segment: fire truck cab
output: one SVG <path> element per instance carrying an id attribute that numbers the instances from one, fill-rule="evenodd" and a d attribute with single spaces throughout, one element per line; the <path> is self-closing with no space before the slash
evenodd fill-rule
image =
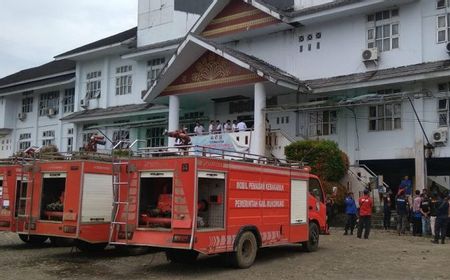
<path id="1" fill-rule="evenodd" d="M 199 253 L 208 255 L 217 254 L 229 254 L 235 267 L 246 268 L 253 264 L 258 248 L 286 244 L 299 243 L 308 251 L 315 251 L 318 247 L 320 233 L 327 231 L 324 195 L 319 179 L 309 173 L 309 168 L 301 167 L 286 167 L 270 164 L 266 161 L 258 163 L 227 159 L 226 157 L 208 156 L 182 152 L 166 157 L 154 156 L 150 158 L 132 159 L 121 167 L 120 178 L 116 178 L 115 191 L 115 207 L 111 227 L 112 237 L 111 244 L 125 246 L 146 246 L 164 248 L 168 259 L 173 262 L 190 262 L 195 260 Z"/>
<path id="2" fill-rule="evenodd" d="M 101 162 L 89 160 L 55 160 L 45 161 L 37 160 L 22 166 L 17 166 L 10 172 L 11 178 L 7 184 L 8 188 L 3 188 L 3 193 L 8 195 L 8 200 L 3 196 L 2 209 L 0 217 L 0 224 L 7 225 L 9 220 L 9 226 L 0 229 L 16 232 L 24 242 L 32 244 L 44 243 L 48 238 L 56 245 L 66 244 L 72 242 L 81 250 L 90 251 L 103 249 L 108 244 L 111 215 L 111 207 L 113 200 L 112 185 L 112 162 Z"/>

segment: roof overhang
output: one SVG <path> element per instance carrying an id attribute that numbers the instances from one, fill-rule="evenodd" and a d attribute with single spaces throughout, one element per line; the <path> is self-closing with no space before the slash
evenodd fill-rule
<path id="1" fill-rule="evenodd" d="M 33 91 L 66 85 L 71 84 L 75 82 L 75 73 L 74 72 L 59 76 L 53 76 L 49 78 L 45 78 L 37 80 L 33 80 L 32 82 L 22 83 L 18 83 L 13 86 L 0 88 L 0 96 L 5 96 L 17 94 L 26 91 Z"/>
<path id="2" fill-rule="evenodd" d="M 9 135 L 13 130 L 14 129 L 8 128 L 0 128 L 0 137 L 3 137 Z"/>
<path id="3" fill-rule="evenodd" d="M 158 108 L 149 108 L 149 110 L 134 112 L 125 112 L 117 114 L 106 115 L 84 116 L 82 114 L 74 118 L 70 118 L 70 115 L 61 119 L 62 122 L 67 123 L 82 123 L 86 122 L 99 121 L 119 119 L 124 118 L 144 116 L 156 114 L 166 113 L 169 111 L 167 107 L 164 108 L 160 106 L 156 107 Z M 115 125 L 120 127 L 120 124 Z"/>
<path id="4" fill-rule="evenodd" d="M 333 20 L 340 18 L 357 14 L 361 14 L 372 13 L 377 10 L 388 8 L 405 4 L 418 1 L 419 0 L 388 0 L 390 1 L 382 0 L 365 0 L 363 1 L 356 1 L 343 5 L 339 5 L 334 8 L 323 9 L 323 10 L 318 9 L 315 11 L 314 7 L 309 9 L 305 9 L 303 13 L 300 9 L 300 11 L 290 13 L 289 17 L 286 18 L 286 22 L 290 23 L 294 23 L 296 22 L 302 25 L 309 25 L 321 22 Z M 312 12 L 307 12 L 309 10 Z"/>
<path id="5" fill-rule="evenodd" d="M 130 51 L 131 46 L 133 46 L 137 38 L 132 38 L 122 42 L 116 43 L 101 47 L 76 53 L 63 56 L 56 56 L 54 60 L 60 60 L 67 59 L 75 61 L 83 61 L 92 59 L 97 58 L 100 56 L 116 55 L 120 55 Z"/>
<path id="6" fill-rule="evenodd" d="M 287 88 L 300 92 L 306 92 L 310 90 L 306 85 L 287 81 L 275 77 L 266 71 L 257 68 L 245 61 L 233 55 L 194 35 L 189 34 L 163 69 L 159 77 L 143 97 L 143 101 L 150 102 L 156 98 L 176 79 L 187 69 L 199 59 L 205 52 L 209 51 L 243 68 L 252 72 L 270 82 L 278 85 Z"/>

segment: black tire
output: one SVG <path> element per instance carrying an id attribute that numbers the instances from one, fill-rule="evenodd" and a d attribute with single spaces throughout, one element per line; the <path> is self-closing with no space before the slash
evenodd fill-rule
<path id="1" fill-rule="evenodd" d="M 319 228 L 316 223 L 310 223 L 309 228 L 309 237 L 308 241 L 304 242 L 302 242 L 302 247 L 304 251 L 308 252 L 312 252 L 317 251 L 319 244 L 319 237 L 320 235 Z"/>
<path id="2" fill-rule="evenodd" d="M 117 251 L 118 251 L 123 254 L 130 256 L 137 256 L 147 254 L 151 252 L 151 247 L 140 246 L 136 246 L 118 245 L 114 245 Z"/>
<path id="3" fill-rule="evenodd" d="M 236 251 L 231 254 L 231 260 L 233 267 L 243 269 L 249 268 L 254 262 L 256 258 L 258 247 L 257 241 L 255 236 L 251 231 L 246 231 L 240 236 L 236 246 Z"/>
<path id="4" fill-rule="evenodd" d="M 106 243 L 91 243 L 80 240 L 76 240 L 75 243 L 75 245 L 80 251 L 85 252 L 91 253 L 100 252 L 104 251 L 104 250 L 108 244 Z"/>
<path id="5" fill-rule="evenodd" d="M 47 236 L 30 235 L 24 234 L 18 234 L 19 238 L 24 242 L 31 245 L 40 245 L 46 242 L 48 238 Z"/>
<path id="6" fill-rule="evenodd" d="M 197 259 L 199 254 L 197 251 L 191 250 L 167 250 L 166 253 L 165 251 L 167 260 L 171 262 L 172 263 L 177 263 L 190 264 L 195 263 Z"/>
<path id="7" fill-rule="evenodd" d="M 69 238 L 57 237 L 50 237 L 50 241 L 52 245 L 52 246 L 57 247 L 71 247 L 75 245 L 75 243 L 74 239 Z"/>

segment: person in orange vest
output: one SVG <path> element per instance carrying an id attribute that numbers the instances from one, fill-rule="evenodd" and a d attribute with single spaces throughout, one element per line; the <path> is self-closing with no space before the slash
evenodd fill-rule
<path id="1" fill-rule="evenodd" d="M 373 204 L 373 200 L 372 199 L 369 195 L 369 190 L 365 189 L 364 191 L 364 195 L 363 196 L 359 198 L 359 221 L 358 225 L 357 238 L 361 238 L 362 236 L 363 228 L 364 230 L 364 239 L 368 239 L 370 233 L 371 225 L 371 220 Z"/>

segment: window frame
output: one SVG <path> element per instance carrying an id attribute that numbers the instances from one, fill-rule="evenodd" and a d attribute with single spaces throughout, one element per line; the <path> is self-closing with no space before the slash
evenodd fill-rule
<path id="1" fill-rule="evenodd" d="M 130 94 L 132 94 L 133 77 L 133 66 L 131 65 L 125 65 L 116 68 L 115 85 L 115 95 L 118 96 Z"/>
<path id="2" fill-rule="evenodd" d="M 22 98 L 22 113 L 32 113 L 33 111 L 33 109 L 34 97 L 29 97 L 31 96 Z"/>
<path id="3" fill-rule="evenodd" d="M 102 71 L 98 70 L 100 71 L 93 71 L 86 74 L 86 89 L 85 98 L 89 100 L 93 99 L 97 99 L 101 97 L 101 93 L 102 89 L 101 90 L 102 82 Z"/>
<path id="4" fill-rule="evenodd" d="M 399 8 L 395 8 L 393 9 L 385 10 L 374 13 L 367 16 L 367 21 L 366 44 L 367 48 L 377 48 L 379 52 L 385 52 L 395 50 L 400 48 L 400 15 Z M 387 26 L 389 31 L 389 35 L 385 35 Z M 381 14 L 381 19 L 377 19 L 377 15 Z M 390 13 L 388 17 L 384 17 L 386 13 Z M 394 26 L 396 26 L 396 34 L 394 34 Z M 394 15 L 394 11 L 397 11 L 396 15 Z M 379 33 L 380 33 L 381 37 L 377 37 Z M 389 44 L 389 47 L 386 47 L 387 43 Z M 393 47 L 395 41 L 395 48 Z M 378 33 L 378 28 L 380 31 Z"/>
<path id="5" fill-rule="evenodd" d="M 335 135 L 337 135 L 337 125 L 338 121 L 337 110 L 321 110 L 317 111 L 313 111 L 308 113 L 308 137 L 324 137 Z M 325 130 L 329 131 L 324 134 Z M 326 125 L 327 129 L 325 129 L 324 129 Z M 314 119 L 315 117 L 315 121 L 313 121 Z"/>
<path id="6" fill-rule="evenodd" d="M 70 113 L 74 112 L 75 102 L 75 88 L 71 88 L 69 89 L 65 89 L 64 93 L 63 102 L 63 113 Z"/>
<path id="7" fill-rule="evenodd" d="M 49 108 L 54 110 L 56 115 L 59 114 L 60 91 L 53 91 L 49 92 L 48 92 L 40 94 L 39 103 L 39 115 L 40 117 L 45 116 L 47 116 Z"/>
<path id="8" fill-rule="evenodd" d="M 369 113 L 368 120 L 369 121 L 368 126 L 368 131 L 370 132 L 393 131 L 398 130 L 402 130 L 402 102 L 388 102 L 390 103 L 377 104 L 368 106 Z M 373 116 L 370 114 L 373 107 L 375 110 L 375 115 Z M 376 128 L 372 129 L 372 122 L 374 122 Z M 397 126 L 397 120 L 399 120 L 399 126 Z M 396 112 L 396 108 L 399 108 L 397 114 Z M 390 123 L 390 128 L 386 125 Z M 382 107 L 382 113 L 380 113 L 381 109 Z M 390 113 L 388 112 L 390 107 Z"/>
<path id="9" fill-rule="evenodd" d="M 155 81 L 156 81 L 159 75 L 164 67 L 166 63 L 166 58 L 164 57 L 158 57 L 147 61 L 147 88 L 150 88 L 154 82 Z"/>

